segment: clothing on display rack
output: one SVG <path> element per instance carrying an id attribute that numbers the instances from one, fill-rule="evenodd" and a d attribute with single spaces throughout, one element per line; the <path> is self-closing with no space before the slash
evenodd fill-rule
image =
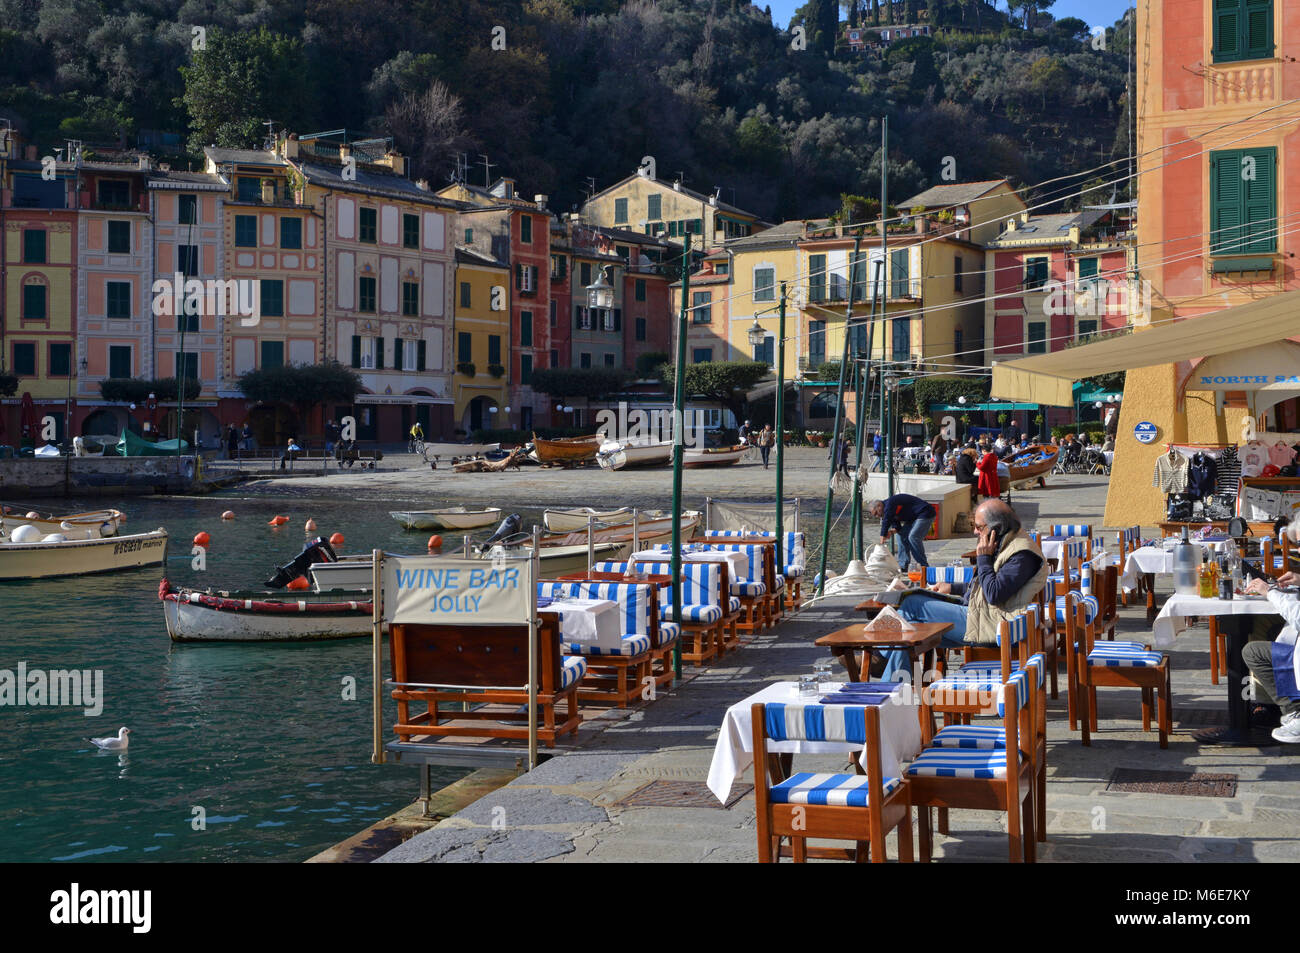
<path id="1" fill-rule="evenodd" d="M 1295 463 L 1295 450 L 1283 442 L 1278 440 L 1268 451 L 1269 462 L 1281 469 Z"/>
<path id="2" fill-rule="evenodd" d="M 1187 493 L 1196 498 L 1204 498 L 1214 495 L 1217 482 L 1217 464 L 1211 455 L 1203 451 L 1199 451 L 1193 455 L 1187 471 Z"/>
<path id="3" fill-rule="evenodd" d="M 1259 441 L 1251 441 L 1243 449 L 1240 455 L 1241 465 L 1241 477 L 1256 477 L 1260 475 L 1264 467 L 1269 464 L 1269 455 L 1267 446 Z"/>
<path id="4" fill-rule="evenodd" d="M 1217 477 L 1215 491 L 1215 496 L 1235 498 L 1238 494 L 1241 474 L 1241 465 L 1236 446 L 1227 446 L 1222 449 L 1218 455 L 1217 466 Z"/>
<path id="5" fill-rule="evenodd" d="M 1167 494 L 1184 492 L 1187 486 L 1188 470 L 1188 459 L 1175 449 L 1169 451 L 1157 457 L 1151 486 L 1157 487 Z"/>

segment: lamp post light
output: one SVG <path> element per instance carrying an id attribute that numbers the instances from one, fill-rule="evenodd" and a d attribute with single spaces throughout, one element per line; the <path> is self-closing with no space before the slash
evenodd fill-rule
<path id="1" fill-rule="evenodd" d="M 156 439 L 157 435 L 156 420 L 157 401 L 156 394 L 152 392 L 148 395 L 147 405 L 146 405 L 150 413 L 150 419 L 149 428 L 150 432 Z"/>
<path id="2" fill-rule="evenodd" d="M 608 279 L 608 273 L 611 266 L 606 265 L 601 267 L 595 282 L 586 287 L 588 305 L 593 311 L 606 312 L 612 309 L 615 301 L 614 288 Z"/>

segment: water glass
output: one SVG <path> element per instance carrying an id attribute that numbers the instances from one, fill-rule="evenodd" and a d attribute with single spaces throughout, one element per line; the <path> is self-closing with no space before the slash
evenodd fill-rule
<path id="1" fill-rule="evenodd" d="M 799 694 L 801 698 L 813 698 L 817 697 L 819 693 L 818 689 L 819 683 L 817 674 L 804 674 L 799 676 L 798 683 Z"/>

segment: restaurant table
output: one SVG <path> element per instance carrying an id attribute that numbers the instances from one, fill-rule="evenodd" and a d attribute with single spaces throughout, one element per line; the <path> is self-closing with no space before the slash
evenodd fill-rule
<path id="1" fill-rule="evenodd" d="M 708 774 L 708 787 L 722 803 L 726 803 L 735 779 L 753 763 L 753 745 L 751 706 L 756 703 L 817 704 L 822 696 L 807 699 L 799 694 L 797 682 L 776 682 L 729 707 L 725 713 Z M 902 763 L 915 757 L 921 747 L 920 722 L 913 712 L 916 706 L 906 703 L 908 686 L 901 686 L 892 692 L 889 699 L 880 705 L 880 755 L 883 777 L 901 777 Z M 803 740 L 769 741 L 768 752 L 780 755 L 852 752 L 863 749 L 858 761 L 865 768 L 866 749 L 848 742 L 814 742 Z"/>
<path id="2" fill-rule="evenodd" d="M 942 622 L 928 623 L 911 621 L 911 629 L 900 630 L 868 631 L 867 624 L 855 624 L 816 639 L 816 645 L 830 648 L 833 656 L 840 659 L 852 681 L 865 681 L 869 679 L 870 659 L 869 649 L 899 649 L 907 651 L 914 667 L 918 660 L 923 660 L 922 672 L 932 670 L 935 650 L 939 647 L 943 635 L 952 629 L 952 623 Z M 915 675 L 912 682 L 917 685 L 923 684 L 921 678 Z M 857 658 L 858 651 L 862 652 L 861 663 Z"/>
<path id="3" fill-rule="evenodd" d="M 566 597 L 552 600 L 549 605 L 539 608 L 539 612 L 549 612 L 559 616 L 561 641 L 567 643 L 579 643 L 591 648 L 606 650 L 622 649 L 622 642 L 618 603 L 612 600 L 575 598 Z"/>
<path id="4" fill-rule="evenodd" d="M 1251 727 L 1249 721 L 1249 705 L 1244 688 L 1249 673 L 1241 657 L 1241 651 L 1248 639 L 1250 627 L 1246 616 L 1261 614 L 1278 614 L 1265 597 L 1239 595 L 1232 600 L 1176 594 L 1170 596 L 1158 615 L 1152 630 L 1153 644 L 1158 649 L 1172 646 L 1175 634 L 1186 625 L 1179 620 L 1191 616 L 1205 616 L 1209 618 L 1212 638 L 1222 629 L 1227 637 L 1227 699 L 1229 722 L 1228 728 L 1208 728 L 1194 733 L 1193 737 L 1200 743 L 1227 746 L 1254 747 L 1270 746 L 1276 743 L 1268 729 Z"/>
<path id="5" fill-rule="evenodd" d="M 749 579 L 749 559 L 746 553 L 714 550 L 693 551 L 689 549 L 682 554 L 682 562 L 713 562 L 726 563 L 729 567 L 729 578 L 733 581 Z M 650 550 L 632 553 L 631 560 L 636 561 L 653 559 L 657 561 L 668 562 L 672 559 L 670 550 Z"/>
<path id="6" fill-rule="evenodd" d="M 1173 551 L 1159 546 L 1142 546 L 1133 550 L 1126 556 L 1121 575 L 1120 586 L 1125 593 L 1137 589 L 1139 574 L 1145 576 L 1147 595 L 1147 622 L 1152 622 L 1156 616 L 1154 578 L 1156 574 L 1173 574 Z M 1192 541 L 1217 554 L 1229 552 L 1235 545 L 1234 541 L 1226 536 Z"/>

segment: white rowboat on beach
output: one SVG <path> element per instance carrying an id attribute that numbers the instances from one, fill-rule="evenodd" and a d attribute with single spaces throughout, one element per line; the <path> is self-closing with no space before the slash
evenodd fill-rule
<path id="1" fill-rule="evenodd" d="M 420 511 L 390 511 L 389 515 L 407 530 L 456 530 L 481 528 L 491 525 L 500 519 L 501 507 L 487 507 L 475 508 L 463 506 L 454 506 L 439 509 Z"/>

